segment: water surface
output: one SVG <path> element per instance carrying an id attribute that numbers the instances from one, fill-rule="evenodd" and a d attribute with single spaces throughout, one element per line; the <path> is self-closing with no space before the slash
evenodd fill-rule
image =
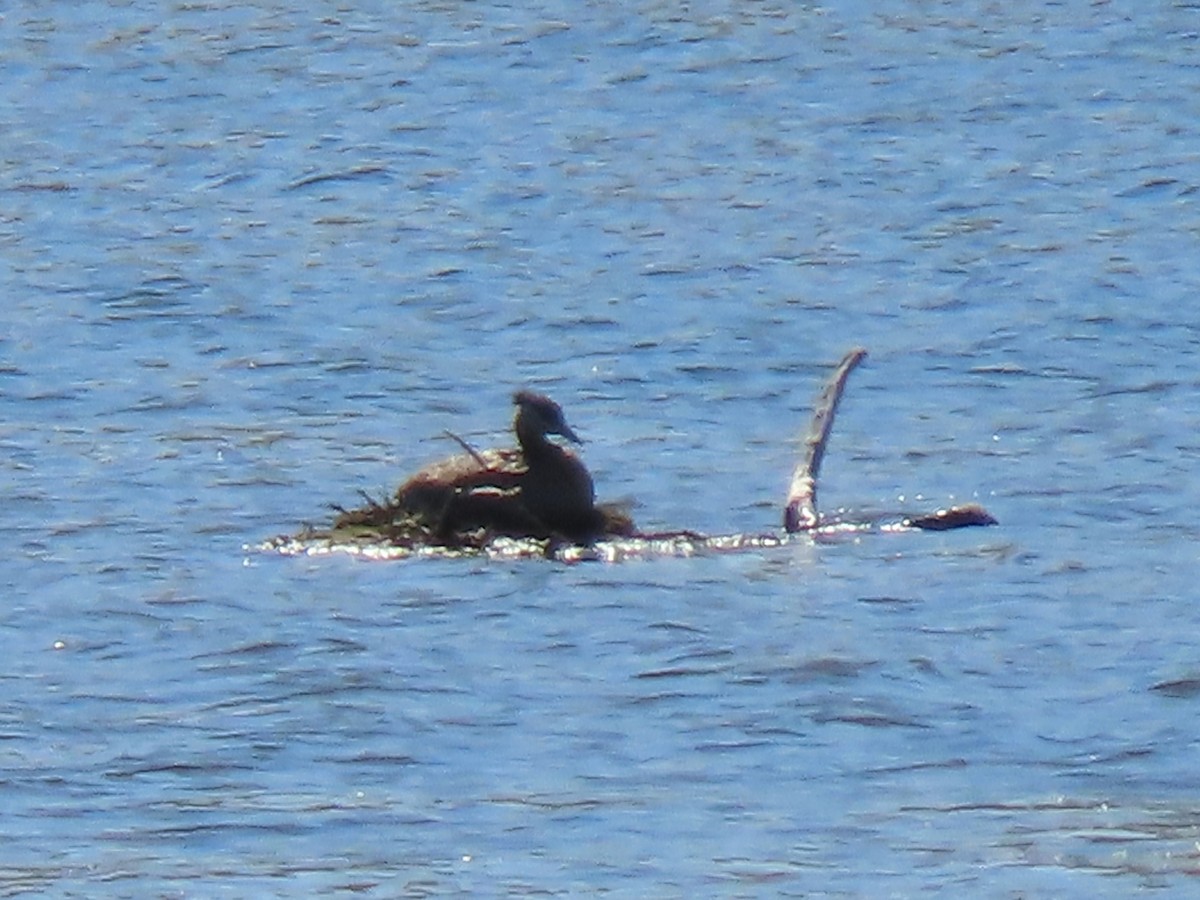
<path id="1" fill-rule="evenodd" d="M 1193 4 L 741 4 L 287 4 L 13 4 L 0 15 L 0 443 L 4 452 L 4 700 L 0 702 L 0 894 L 77 896 L 525 894 L 948 896 L 1183 894 L 1197 871 L 1195 515 L 1197 403 L 1197 10 Z M 814 392 L 845 349 L 861 343 L 872 357 L 853 377 L 825 464 L 822 504 L 881 510 L 982 501 L 1003 523 L 996 529 L 793 544 L 766 552 L 596 565 L 460 560 L 382 563 L 340 557 L 282 558 L 243 549 L 393 486 L 414 467 L 453 449 L 437 436 L 448 427 L 480 445 L 504 440 L 512 389 L 534 385 L 564 403 L 604 498 L 634 498 L 642 527 L 754 532 L 772 529 Z"/>

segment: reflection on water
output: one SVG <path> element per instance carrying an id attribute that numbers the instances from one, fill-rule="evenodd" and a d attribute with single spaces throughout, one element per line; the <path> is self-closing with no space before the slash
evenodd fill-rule
<path id="1" fill-rule="evenodd" d="M 1122 17 L 1108 5 L 1043 9 L 1036 19 L 989 6 L 927 6 L 569 7 L 550 1 L 516 7 L 419 3 L 318 12 L 285 4 L 75 4 L 69 17 L 30 2 L 4 10 L 0 115 L 0 437 L 5 459 L 0 775 L 5 799 L 0 894 L 193 895 L 198 881 L 246 895 L 517 893 L 1126 895 L 1146 887 L 1178 893 L 1196 871 L 1194 514 L 1196 270 L 1194 11 L 1181 4 Z M 898 510 L 981 502 L 1004 523 L 997 529 L 796 540 L 743 552 L 635 559 L 611 566 L 509 558 L 375 561 L 339 554 L 284 557 L 242 549 L 330 518 L 330 504 L 383 494 L 447 446 L 427 437 L 448 429 L 487 446 L 515 387 L 534 386 L 564 401 L 604 498 L 632 498 L 643 529 L 770 535 L 815 389 L 846 346 L 872 348 L 846 399 L 822 474 L 823 509 Z"/>

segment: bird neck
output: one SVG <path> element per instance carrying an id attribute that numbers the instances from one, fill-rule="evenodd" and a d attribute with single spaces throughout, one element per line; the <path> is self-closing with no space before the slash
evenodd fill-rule
<path id="1" fill-rule="evenodd" d="M 514 421 L 514 429 L 520 446 L 526 457 L 535 459 L 544 458 L 554 454 L 559 448 L 547 439 L 542 429 L 532 424 L 524 417 L 519 412 Z"/>

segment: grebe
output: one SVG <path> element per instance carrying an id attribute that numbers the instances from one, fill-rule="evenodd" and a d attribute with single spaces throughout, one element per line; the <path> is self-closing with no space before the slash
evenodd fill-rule
<path id="1" fill-rule="evenodd" d="M 592 476 L 577 455 L 547 438 L 554 434 L 576 444 L 583 443 L 567 423 L 561 407 L 547 396 L 523 389 L 512 396 L 516 409 L 513 426 L 520 449 L 496 449 L 462 454 L 437 462 L 419 471 L 397 490 L 395 503 L 418 516 L 436 532 L 444 535 L 480 528 L 515 537 L 560 537 L 586 542 L 607 532 L 630 533 L 633 525 L 618 514 L 596 506 Z"/>

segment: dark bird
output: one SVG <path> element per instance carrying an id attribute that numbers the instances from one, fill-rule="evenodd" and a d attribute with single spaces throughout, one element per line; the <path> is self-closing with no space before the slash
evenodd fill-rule
<path id="1" fill-rule="evenodd" d="M 585 543 L 607 533 L 632 533 L 632 523 L 621 514 L 595 505 L 593 481 L 588 469 L 574 452 L 548 439 L 549 435 L 558 435 L 575 444 L 583 443 L 567 423 L 561 407 L 548 397 L 525 389 L 513 395 L 516 411 L 513 426 L 520 449 L 471 450 L 435 463 L 419 471 L 398 489 L 395 502 L 427 523 L 435 533 L 445 535 L 482 528 L 494 533 L 518 537 L 561 537 Z"/>

